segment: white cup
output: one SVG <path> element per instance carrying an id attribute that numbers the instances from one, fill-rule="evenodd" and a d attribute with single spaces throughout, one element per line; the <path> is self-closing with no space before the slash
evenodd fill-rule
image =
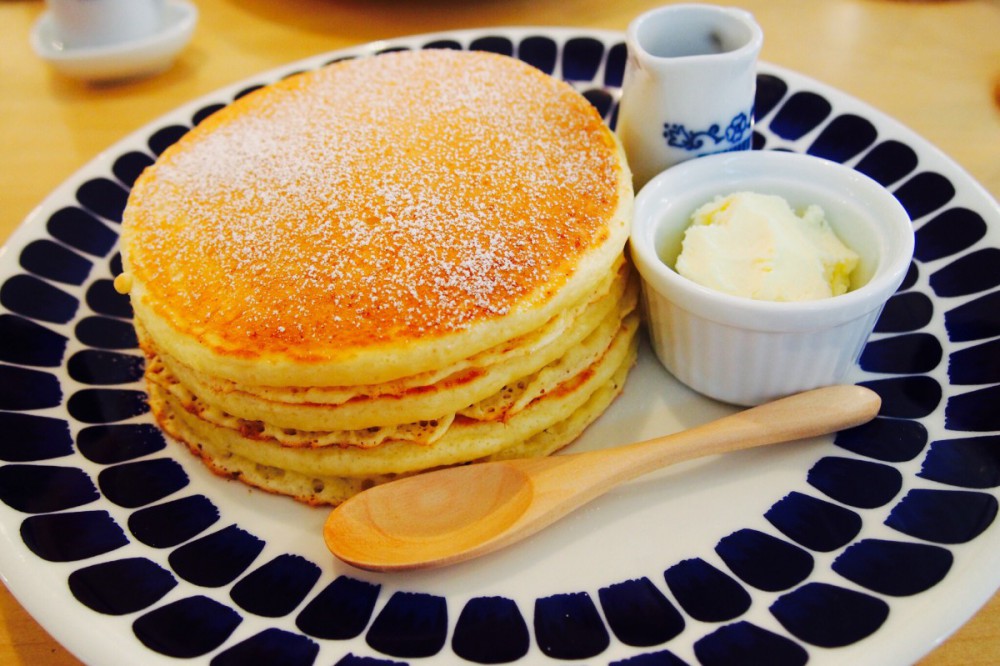
<path id="1" fill-rule="evenodd" d="M 682 161 L 707 154 L 749 149 L 751 145 L 757 59 L 763 42 L 763 33 L 751 14 L 740 9 L 697 4 L 680 4 L 660 7 L 644 13 L 631 22 L 627 31 L 628 58 L 623 83 L 617 130 L 626 151 L 637 190 L 656 174 Z"/>
<path id="2" fill-rule="evenodd" d="M 780 151 L 750 151 L 710 156 L 686 162 L 657 175 L 637 194 L 630 238 L 631 255 L 642 279 L 645 314 L 653 350 L 664 366 L 685 385 L 713 399 L 740 405 L 754 405 L 801 391 L 841 382 L 856 362 L 887 300 L 899 288 L 910 266 L 914 248 L 913 226 L 905 209 L 891 193 L 874 180 L 847 166 L 811 155 Z M 837 237 L 859 254 L 859 264 L 851 276 L 851 290 L 841 295 L 811 301 L 779 302 L 757 300 L 716 291 L 679 275 L 674 266 L 693 211 L 718 196 L 744 191 L 781 196 L 797 211 L 813 204 L 820 205 Z"/>
<path id="3" fill-rule="evenodd" d="M 46 0 L 51 16 L 55 33 L 65 48 L 89 48 L 113 45 L 141 39 L 155 34 L 162 26 L 166 0 Z"/>

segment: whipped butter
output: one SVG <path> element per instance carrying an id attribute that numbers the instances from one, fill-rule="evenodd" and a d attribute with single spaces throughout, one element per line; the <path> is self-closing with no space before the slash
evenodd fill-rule
<path id="1" fill-rule="evenodd" d="M 695 210 L 683 239 L 681 252 L 674 266 L 679 274 L 704 286 L 726 293 L 760 300 L 779 301 L 798 301 L 822 299 L 846 293 L 850 286 L 850 277 L 860 258 L 838 238 L 828 223 L 820 205 L 810 205 L 799 215 L 783 197 L 749 192 L 738 192 L 717 198 Z"/>

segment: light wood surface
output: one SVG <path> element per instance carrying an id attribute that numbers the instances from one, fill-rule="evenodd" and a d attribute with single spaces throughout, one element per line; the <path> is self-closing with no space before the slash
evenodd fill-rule
<path id="1" fill-rule="evenodd" d="M 123 85 L 94 87 L 57 76 L 31 51 L 27 34 L 44 9 L 42 0 L 0 0 L 0 238 L 2 242 L 47 194 L 89 160 L 127 134 L 185 102 L 268 69 L 323 52 L 370 41 L 423 32 L 504 25 L 569 26 L 621 30 L 640 12 L 664 2 L 651 0 L 195 0 L 202 16 L 192 43 L 169 71 L 152 78 Z M 762 60 L 793 69 L 836 87 L 897 118 L 951 156 L 997 198 L 1000 193 L 1000 4 L 994 0 L 916 1 L 886 0 L 733 0 L 753 12 L 765 31 Z M 57 643 L 0 586 L 0 663 L 13 666 L 65 666 L 80 663 Z M 1000 596 L 995 596 L 971 621 L 919 663 L 923 666 L 983 666 L 1000 664 Z"/>

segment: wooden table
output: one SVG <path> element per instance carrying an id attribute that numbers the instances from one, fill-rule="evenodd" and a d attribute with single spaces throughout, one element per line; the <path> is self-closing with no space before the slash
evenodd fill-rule
<path id="1" fill-rule="evenodd" d="M 4 240 L 48 193 L 80 167 L 128 133 L 185 102 L 265 70 L 311 55 L 370 41 L 423 32 L 504 25 L 572 26 L 621 30 L 641 11 L 663 3 L 658 0 L 423 0 L 195 0 L 202 15 L 193 41 L 170 70 L 153 78 L 112 86 L 91 86 L 57 76 L 29 49 L 28 31 L 45 8 L 41 0 L 0 0 L 0 201 L 0 241 Z M 1000 190 L 1000 4 L 992 1 L 782 0 L 745 0 L 737 3 L 753 12 L 766 33 L 762 59 L 806 74 L 853 95 L 896 118 L 945 151 L 997 197 Z M 60 666 L 79 664 L 30 617 L 4 587 L 0 586 L 0 663 L 11 665 Z M 919 663 L 923 666 L 1000 664 L 1000 594 L 957 633 Z"/>

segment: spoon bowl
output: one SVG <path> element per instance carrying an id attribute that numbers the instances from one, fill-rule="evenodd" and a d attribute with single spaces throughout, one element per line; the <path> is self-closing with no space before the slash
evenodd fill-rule
<path id="1" fill-rule="evenodd" d="M 380 570 L 420 566 L 412 561 L 414 549 L 419 549 L 419 557 L 445 563 L 456 552 L 468 552 L 498 537 L 523 515 L 532 501 L 533 489 L 531 479 L 517 466 L 505 461 L 450 468 L 406 478 L 365 491 L 363 501 L 346 502 L 328 519 L 325 529 L 327 543 L 337 556 L 359 567 Z M 373 535 L 377 535 L 377 558 L 373 559 L 371 548 Z"/>
<path id="2" fill-rule="evenodd" d="M 882 402 L 876 393 L 860 386 L 840 385 L 811 390 L 748 409 L 685 431 L 633 444 L 574 454 L 481 463 L 443 469 L 407 477 L 363 491 L 334 509 L 324 525 L 324 539 L 335 557 L 360 568 L 377 571 L 410 570 L 452 564 L 494 551 L 529 536 L 625 481 L 677 462 L 749 448 L 817 436 L 864 423 L 876 416 Z"/>

